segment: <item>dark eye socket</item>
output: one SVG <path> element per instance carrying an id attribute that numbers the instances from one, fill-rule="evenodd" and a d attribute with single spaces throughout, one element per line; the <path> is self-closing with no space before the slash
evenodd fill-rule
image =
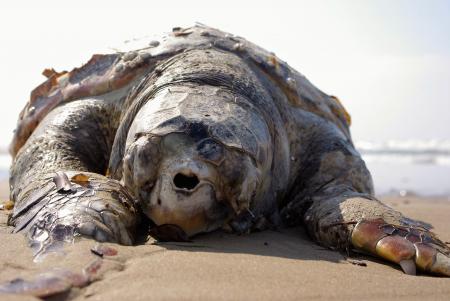
<path id="1" fill-rule="evenodd" d="M 150 181 L 147 181 L 143 184 L 142 189 L 143 190 L 147 192 L 149 192 L 153 189 L 154 183 Z"/>
<path id="2" fill-rule="evenodd" d="M 203 159 L 211 162 L 215 164 L 220 164 L 224 157 L 224 150 L 222 146 L 222 145 L 211 139 L 207 139 L 203 140 L 198 144 L 197 149 L 199 156 Z"/>

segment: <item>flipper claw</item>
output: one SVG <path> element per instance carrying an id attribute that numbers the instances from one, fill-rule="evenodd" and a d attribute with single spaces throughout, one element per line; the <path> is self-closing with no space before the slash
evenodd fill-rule
<path id="1" fill-rule="evenodd" d="M 436 255 L 436 259 L 434 263 L 430 268 L 430 271 L 437 274 L 448 276 L 450 277 L 450 257 L 438 252 Z"/>
<path id="2" fill-rule="evenodd" d="M 407 260 L 403 260 L 399 262 L 399 264 L 404 272 L 405 274 L 412 275 L 416 275 L 416 265 L 414 261 L 415 260 L 409 259 Z"/>
<path id="3" fill-rule="evenodd" d="M 369 253 L 400 265 L 405 274 L 416 275 L 416 268 L 428 273 L 432 273 L 450 277 L 450 248 L 441 241 L 431 232 L 427 229 L 422 227 L 415 227 L 408 224 L 407 226 L 390 224 L 381 219 L 376 219 L 372 220 L 362 220 L 356 224 L 352 232 L 351 241 L 355 248 Z"/>

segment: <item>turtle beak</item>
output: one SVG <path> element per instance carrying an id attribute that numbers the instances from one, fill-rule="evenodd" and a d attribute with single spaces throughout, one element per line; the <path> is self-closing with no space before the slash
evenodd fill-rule
<path id="1" fill-rule="evenodd" d="M 189 158 L 177 158 L 168 162 L 162 162 L 162 167 L 158 178 L 156 181 L 145 209 L 146 214 L 156 225 L 173 224 L 181 227 L 184 231 L 189 236 L 202 232 L 208 232 L 223 225 L 224 220 L 231 212 L 231 208 L 227 208 L 226 204 L 217 200 L 220 199 L 220 192 L 216 188 L 216 183 L 217 175 L 215 169 L 209 165 L 188 157 Z"/>

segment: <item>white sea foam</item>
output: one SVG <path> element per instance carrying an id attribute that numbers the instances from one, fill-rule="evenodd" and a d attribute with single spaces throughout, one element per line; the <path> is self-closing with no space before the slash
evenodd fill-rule
<path id="1" fill-rule="evenodd" d="M 390 162 L 408 164 L 432 164 L 437 165 L 450 166 L 450 140 L 412 140 L 392 140 L 384 142 L 380 142 L 358 141 L 355 143 L 356 147 L 363 157 L 368 162 Z"/>
<path id="2" fill-rule="evenodd" d="M 450 185 L 447 179 L 450 178 L 450 140 L 430 140 L 426 141 L 420 140 L 410 140 L 406 141 L 389 141 L 381 143 L 377 143 L 364 141 L 359 141 L 354 144 L 362 155 L 373 177 L 377 193 L 387 193 L 403 191 L 412 191 L 424 195 L 450 195 Z M 0 150 L 0 180 L 7 179 L 11 159 L 5 149 L 2 153 Z"/>
<path id="3" fill-rule="evenodd" d="M 7 178 L 8 174 L 8 172 L 11 162 L 11 157 L 6 153 L 0 153 L 0 180 Z"/>

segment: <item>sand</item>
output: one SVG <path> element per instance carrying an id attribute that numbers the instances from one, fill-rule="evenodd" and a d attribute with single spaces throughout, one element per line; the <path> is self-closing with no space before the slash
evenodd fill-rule
<path id="1" fill-rule="evenodd" d="M 395 266 L 367 257 L 359 257 L 367 266 L 354 265 L 341 254 L 322 248 L 311 241 L 301 227 L 278 232 L 270 231 L 243 236 L 220 233 L 214 233 L 197 237 L 193 243 L 174 243 L 156 244 L 152 239 L 142 245 L 127 247 L 109 244 L 118 250 L 118 255 L 104 258 L 95 282 L 82 289 L 76 289 L 56 299 L 93 300 L 298 300 L 303 299 L 326 300 L 450 300 L 450 278 L 443 278 L 424 276 L 408 276 Z M 97 243 L 89 240 L 82 240 L 66 249 L 66 255 L 50 256 L 40 263 L 33 263 L 30 251 L 22 235 L 7 234 L 5 210 L 0 212 L 0 283 L 19 277 L 28 278 L 55 267 L 63 267 L 77 272 L 94 260 L 101 260 L 89 250 Z M 385 202 L 411 217 L 430 222 L 434 225 L 436 233 L 445 241 L 450 241 L 450 201 L 446 199 L 427 199 L 415 197 L 384 198 Z M 32 297 L 0 295 L 0 300 L 36 300 Z M 0 196 L 6 197 L 4 189 Z"/>

